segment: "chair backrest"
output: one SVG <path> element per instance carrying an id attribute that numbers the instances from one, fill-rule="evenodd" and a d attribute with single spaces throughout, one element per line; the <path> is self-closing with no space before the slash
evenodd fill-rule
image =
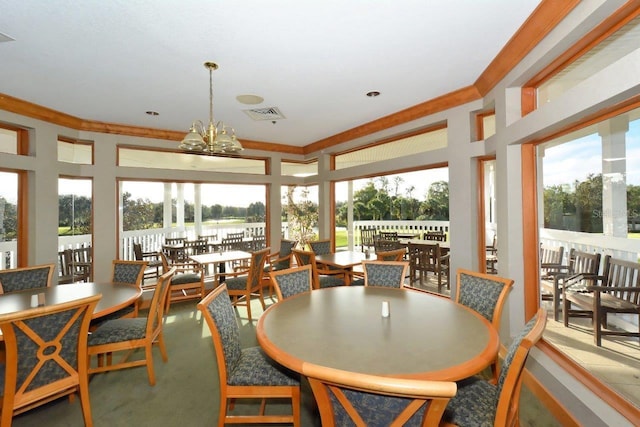
<path id="1" fill-rule="evenodd" d="M 42 265 L 12 269 L 0 270 L 0 291 L 7 293 L 29 289 L 41 288 L 51 286 L 55 264 L 44 264 Z"/>
<path id="2" fill-rule="evenodd" d="M 598 275 L 600 267 L 601 255 L 600 253 L 591 253 L 577 250 L 572 248 L 569 254 L 569 274 L 583 274 Z"/>
<path id="3" fill-rule="evenodd" d="M 559 271 L 557 268 L 563 264 L 564 252 L 564 246 L 554 247 L 548 247 L 540 245 L 540 255 L 541 277 L 549 276 L 548 275 L 549 272 L 554 272 Z"/>
<path id="4" fill-rule="evenodd" d="M 6 355 L 3 379 L 4 386 L 3 393 L 2 425 L 10 425 L 14 411 L 35 406 L 36 401 L 48 402 L 54 398 L 75 392 L 79 386 L 88 390 L 87 363 L 87 340 L 91 316 L 101 295 L 96 295 L 59 304 L 44 306 L 7 314 L 0 315 L 0 326 L 3 336 Z M 84 412 L 86 425 L 90 425 L 91 421 L 90 409 Z"/>
<path id="5" fill-rule="evenodd" d="M 259 251 L 253 252 L 250 261 L 248 274 L 247 281 L 247 285 L 248 289 L 254 289 L 260 285 L 262 280 L 264 276 L 264 268 L 269 254 L 270 248 L 268 247 Z"/>
<path id="6" fill-rule="evenodd" d="M 362 262 L 364 273 L 365 286 L 372 286 L 398 288 L 404 287 L 404 282 L 408 267 L 408 262 L 398 261 L 364 261 Z"/>
<path id="7" fill-rule="evenodd" d="M 636 291 L 640 288 L 640 263 L 636 262 L 617 259 L 607 255 L 604 260 L 603 274 L 601 284 L 605 286 L 616 288 L 607 291 L 607 294 L 617 298 L 621 300 L 629 302 L 636 305 L 640 304 L 640 292 Z M 637 290 L 630 290 L 634 288 Z"/>
<path id="8" fill-rule="evenodd" d="M 291 255 L 291 251 L 295 248 L 297 244 L 297 240 L 290 240 L 282 239 L 280 243 L 279 257 L 282 258 Z"/>
<path id="9" fill-rule="evenodd" d="M 252 243 L 252 251 L 257 251 L 265 248 L 266 246 L 266 236 L 264 235 L 255 235 L 257 236 L 253 236 Z"/>
<path id="10" fill-rule="evenodd" d="M 210 244 L 218 243 L 218 234 L 210 234 L 208 235 L 198 235 L 198 240 L 203 240 Z"/>
<path id="11" fill-rule="evenodd" d="M 202 239 L 203 240 L 184 241 L 184 256 L 187 260 L 189 256 L 194 255 L 202 254 L 208 252 L 208 244 L 206 240 Z"/>
<path id="12" fill-rule="evenodd" d="M 186 239 L 183 237 L 172 237 L 174 238 L 169 237 L 165 237 L 164 242 L 164 244 L 169 245 L 183 245 Z"/>
<path id="13" fill-rule="evenodd" d="M 363 250 L 365 246 L 373 246 L 374 244 L 374 236 L 376 236 L 377 232 L 376 228 L 374 227 L 368 227 L 366 228 L 361 228 L 360 230 L 361 244 Z"/>
<path id="14" fill-rule="evenodd" d="M 393 250 L 383 251 L 378 252 L 376 249 L 376 254 L 377 260 L 382 261 L 402 261 L 406 252 L 405 248 L 401 246 L 401 248 Z"/>
<path id="15" fill-rule="evenodd" d="M 134 256 L 135 260 L 140 261 L 144 260 L 143 259 L 143 252 L 142 245 L 139 243 L 133 243 L 133 248 Z"/>
<path id="16" fill-rule="evenodd" d="M 243 241 L 243 237 L 239 236 L 233 237 L 226 237 L 222 239 L 221 244 L 222 250 L 226 251 L 237 250 L 241 250 L 245 249 Z"/>
<path id="17" fill-rule="evenodd" d="M 518 414 L 518 405 L 522 381 L 522 373 L 530 350 L 541 338 L 545 328 L 547 319 L 546 312 L 543 308 L 539 308 L 533 318 L 529 320 L 523 329 L 513 339 L 508 347 L 506 354 L 500 367 L 500 373 L 497 384 L 498 390 L 498 400 L 494 425 L 514 425 L 513 423 Z"/>
<path id="18" fill-rule="evenodd" d="M 445 242 L 446 240 L 446 235 L 444 232 L 440 231 L 428 231 L 423 234 L 423 239 L 426 240 L 432 240 Z"/>
<path id="19" fill-rule="evenodd" d="M 240 359 L 241 353 L 240 333 L 235 312 L 228 293 L 226 285 L 222 284 L 209 293 L 197 306 L 206 322 L 210 330 L 213 342 L 217 365 L 220 384 L 227 384 L 227 372 L 231 372 Z"/>
<path id="20" fill-rule="evenodd" d="M 319 255 L 327 254 L 331 253 L 331 243 L 329 239 L 325 240 L 311 241 L 310 244 L 311 248 L 314 253 L 314 254 Z"/>
<path id="21" fill-rule="evenodd" d="M 427 243 L 417 243 L 419 244 L 409 243 L 407 252 L 409 260 L 413 267 L 420 270 L 438 273 L 440 267 L 441 253 L 441 249 L 439 243 L 435 243 L 431 244 Z"/>
<path id="22" fill-rule="evenodd" d="M 116 283 L 127 284 L 131 284 L 140 287 L 144 277 L 144 272 L 148 265 L 148 261 L 128 260 L 112 260 L 112 272 L 111 281 Z"/>
<path id="23" fill-rule="evenodd" d="M 456 394 L 457 387 L 455 382 L 403 379 L 342 371 L 310 365 L 303 373 L 308 379 L 320 412 L 322 427 L 345 426 L 402 426 L 406 425 L 427 426 L 438 426 L 449 400 Z"/>
<path id="24" fill-rule="evenodd" d="M 396 231 L 380 231 L 379 233 L 380 239 L 385 240 L 397 241 L 398 239 L 398 232 Z"/>
<path id="25" fill-rule="evenodd" d="M 293 249 L 292 253 L 296 260 L 296 264 L 299 266 L 310 265 L 312 269 L 312 279 L 313 289 L 319 289 L 319 276 L 314 252 Z"/>
<path id="26" fill-rule="evenodd" d="M 245 237 L 245 233 L 243 232 L 237 232 L 235 233 L 227 233 L 225 237 L 225 238 L 234 239 L 242 239 Z"/>
<path id="27" fill-rule="evenodd" d="M 147 316 L 146 329 L 146 336 L 149 337 L 158 335 L 162 328 L 163 323 L 164 311 L 166 307 L 171 280 L 176 271 L 176 267 L 172 267 L 169 271 L 161 275 L 158 279 L 152 300 L 150 304 Z"/>
<path id="28" fill-rule="evenodd" d="M 295 267 L 282 270 L 273 271 L 269 273 L 270 278 L 276 291 L 277 296 L 279 301 L 281 301 L 295 295 L 311 291 L 313 288 L 312 269 L 312 265 L 302 265 L 304 266 Z"/>
<path id="29" fill-rule="evenodd" d="M 376 253 L 381 252 L 386 252 L 400 249 L 404 250 L 404 246 L 397 240 L 382 239 L 380 236 L 376 235 L 374 241 L 374 246 Z"/>
<path id="30" fill-rule="evenodd" d="M 507 296 L 515 282 L 511 279 L 504 278 L 491 274 L 487 274 L 458 268 L 456 284 L 455 301 L 476 311 L 492 323 L 495 328 L 499 331 L 502 310 Z"/>

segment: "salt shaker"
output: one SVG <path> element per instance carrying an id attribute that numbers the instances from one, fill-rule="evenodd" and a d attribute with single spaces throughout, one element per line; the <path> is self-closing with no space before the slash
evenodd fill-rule
<path id="1" fill-rule="evenodd" d="M 386 317 L 385 318 L 390 316 L 390 310 L 389 301 L 382 301 L 382 306 L 381 313 L 382 317 Z"/>
<path id="2" fill-rule="evenodd" d="M 38 295 L 36 294 L 32 295 L 31 294 L 30 305 L 32 307 L 38 307 Z"/>

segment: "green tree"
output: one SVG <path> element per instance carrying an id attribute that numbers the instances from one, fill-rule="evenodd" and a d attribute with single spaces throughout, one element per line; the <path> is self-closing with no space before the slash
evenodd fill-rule
<path id="1" fill-rule="evenodd" d="M 294 194 L 296 186 L 287 186 L 286 202 L 284 205 L 286 211 L 290 237 L 298 241 L 301 247 L 306 247 L 308 243 L 315 238 L 315 233 L 312 228 L 318 224 L 318 206 L 308 199 L 308 190 L 303 189 L 301 196 L 301 200 L 297 203 L 294 199 Z"/>
<path id="2" fill-rule="evenodd" d="M 431 184 L 426 196 L 426 201 L 422 204 L 421 209 L 424 219 L 433 220 L 449 220 L 449 193 L 448 182 L 444 181 L 438 181 Z"/>
<path id="3" fill-rule="evenodd" d="M 147 229 L 154 227 L 154 222 L 155 210 L 154 206 L 149 199 L 143 199 L 139 198 L 135 200 L 132 198 L 130 193 L 126 192 L 123 195 L 123 227 L 124 231 Z"/>
<path id="4" fill-rule="evenodd" d="M 603 198 L 602 200 L 602 174 L 589 174 L 584 182 L 576 181 L 575 201 L 577 225 L 577 231 L 593 233 L 600 233 L 603 231 L 602 214 Z"/>

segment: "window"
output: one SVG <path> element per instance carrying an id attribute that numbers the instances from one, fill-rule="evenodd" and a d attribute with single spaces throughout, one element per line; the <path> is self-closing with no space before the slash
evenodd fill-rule
<path id="1" fill-rule="evenodd" d="M 284 160 L 281 162 L 282 176 L 289 176 L 304 177 L 316 175 L 318 174 L 318 164 L 316 160 L 309 162 L 302 162 L 288 161 Z"/>
<path id="2" fill-rule="evenodd" d="M 93 143 L 89 142 L 84 142 L 63 138 L 58 138 L 58 161 L 77 164 L 93 164 Z"/>
<path id="3" fill-rule="evenodd" d="M 0 269 L 8 269 L 17 267 L 17 258 L 18 222 L 18 173 L 0 170 L 0 183 L 1 181 L 0 191 Z"/>

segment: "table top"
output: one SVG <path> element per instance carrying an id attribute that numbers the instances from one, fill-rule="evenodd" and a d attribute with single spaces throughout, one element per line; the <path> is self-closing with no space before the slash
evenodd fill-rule
<path id="1" fill-rule="evenodd" d="M 127 306 L 136 301 L 143 292 L 138 286 L 108 282 L 97 283 L 93 282 L 85 283 L 80 283 L 53 285 L 53 286 L 8 293 L 0 295 L 0 314 L 6 314 L 31 308 L 31 295 L 42 294 L 45 305 L 62 303 L 98 294 L 103 294 L 98 302 L 92 317 L 94 319 L 107 315 Z"/>
<path id="2" fill-rule="evenodd" d="M 499 334 L 486 319 L 474 311 L 443 297 L 414 290 L 371 287 L 337 287 L 317 290 L 289 298 L 268 308 L 257 323 L 257 340 L 266 353 L 279 363 L 304 375 L 306 366 L 312 365 L 346 371 L 406 378 L 437 380 L 459 380 L 478 373 L 492 362 L 498 354 Z M 390 317 L 381 317 L 382 301 L 389 301 Z"/>
<path id="3" fill-rule="evenodd" d="M 188 258 L 200 264 L 220 263 L 241 260 L 249 259 L 253 256 L 250 252 L 235 250 L 231 251 L 215 252 L 205 254 L 193 255 Z"/>
<path id="4" fill-rule="evenodd" d="M 442 248 L 449 249 L 450 247 L 450 242 L 448 241 L 427 240 L 421 239 L 400 239 L 400 242 L 404 245 L 408 246 L 409 243 L 414 244 L 438 244 Z"/>
<path id="5" fill-rule="evenodd" d="M 375 260 L 375 255 L 371 254 L 368 259 L 366 254 L 360 251 L 340 251 L 328 254 L 316 255 L 316 262 L 342 268 L 350 268 L 361 263 L 366 260 Z"/>

